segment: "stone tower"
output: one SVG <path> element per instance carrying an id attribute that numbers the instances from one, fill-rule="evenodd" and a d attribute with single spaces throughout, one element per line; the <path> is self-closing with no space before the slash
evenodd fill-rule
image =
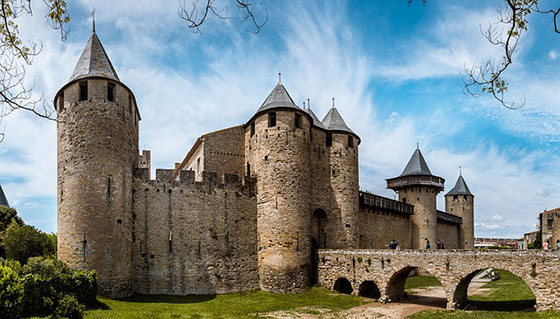
<path id="1" fill-rule="evenodd" d="M 341 248 L 358 248 L 359 242 L 359 187 L 358 164 L 358 147 L 360 140 L 358 136 L 348 127 L 340 114 L 334 105 L 334 98 L 333 105 L 322 121 L 323 125 L 327 128 L 327 147 L 329 152 L 330 172 L 330 180 L 331 186 L 334 196 L 334 206 L 331 213 L 340 218 L 342 233 L 334 247 Z"/>
<path id="2" fill-rule="evenodd" d="M 459 235 L 460 237 L 459 247 L 465 249 L 474 249 L 474 196 L 469 189 L 462 175 L 460 174 L 453 189 L 448 192 L 445 196 L 445 202 L 446 212 L 462 217 L 462 222 Z"/>
<path id="3" fill-rule="evenodd" d="M 414 212 L 411 216 L 411 248 L 416 249 L 420 249 L 425 248 L 427 238 L 430 242 L 431 246 L 435 245 L 437 238 L 437 221 L 436 198 L 438 193 L 444 189 L 444 179 L 432 174 L 419 148 L 417 148 L 400 176 L 387 179 L 387 188 L 391 189 L 398 193 L 400 201 L 414 205 Z"/>
<path id="4" fill-rule="evenodd" d="M 4 206 L 9 207 L 9 204 L 7 199 L 5 195 L 1 186 L 0 184 L 0 206 Z"/>
<path id="5" fill-rule="evenodd" d="M 276 86 L 253 117 L 245 124 L 246 174 L 257 178 L 257 224 L 258 246 L 258 264 L 261 290 L 293 293 L 303 291 L 309 287 L 311 271 L 310 267 L 311 257 L 311 215 L 309 204 L 311 178 L 309 161 L 310 157 L 310 124 L 312 119 L 307 112 L 295 105 L 285 88 L 280 82 Z"/>
<path id="6" fill-rule="evenodd" d="M 74 269 L 97 270 L 99 294 L 111 297 L 123 297 L 132 294 L 132 231 L 133 227 L 132 206 L 132 174 L 138 158 L 138 123 L 140 118 L 133 93 L 119 78 L 94 30 L 77 63 L 69 82 L 60 89 L 55 97 L 55 105 L 59 120 L 57 130 L 58 154 L 58 258 Z"/>

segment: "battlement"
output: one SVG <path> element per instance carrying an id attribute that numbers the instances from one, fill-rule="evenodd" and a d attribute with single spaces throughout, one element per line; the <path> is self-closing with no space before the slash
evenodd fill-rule
<path id="1" fill-rule="evenodd" d="M 223 174 L 219 178 L 217 173 L 202 171 L 203 181 L 195 181 L 195 172 L 188 170 L 182 170 L 176 179 L 171 179 L 175 170 L 171 169 L 156 169 L 156 179 L 150 179 L 150 172 L 148 168 L 138 168 L 134 170 L 134 178 L 139 181 L 150 184 L 155 187 L 162 186 L 163 188 L 168 187 L 185 187 L 200 191 L 206 191 L 209 193 L 213 192 L 217 189 L 234 189 L 251 197 L 255 195 L 256 178 L 240 177 L 235 174 Z"/>

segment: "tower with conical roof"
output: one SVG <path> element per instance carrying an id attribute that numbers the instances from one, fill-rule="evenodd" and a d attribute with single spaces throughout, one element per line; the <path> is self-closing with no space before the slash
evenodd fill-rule
<path id="1" fill-rule="evenodd" d="M 411 217 L 411 248 L 416 249 L 426 248 L 426 240 L 429 240 L 431 245 L 435 245 L 437 238 L 437 221 L 436 198 L 438 193 L 444 189 L 444 179 L 432 174 L 419 148 L 417 147 L 402 173 L 397 177 L 387 179 L 387 188 L 391 189 L 398 193 L 400 201 L 414 205 L 414 212 Z"/>
<path id="2" fill-rule="evenodd" d="M 132 294 L 132 232 L 133 228 L 132 205 L 132 174 L 138 158 L 138 123 L 140 118 L 133 92 L 120 80 L 99 39 L 94 30 L 85 47 L 68 82 L 57 93 L 54 101 L 59 120 L 57 130 L 58 155 L 58 258 L 74 269 L 97 270 L 99 294 L 112 297 L 123 297 Z"/>
<path id="3" fill-rule="evenodd" d="M 454 187 L 445 196 L 445 206 L 448 213 L 462 217 L 462 223 L 460 228 L 459 241 L 459 247 L 466 249 L 474 249 L 474 197 L 467 185 L 461 173 L 460 174 Z"/>
<path id="4" fill-rule="evenodd" d="M 334 198 L 331 214 L 341 221 L 335 240 L 334 247 L 339 248 L 358 248 L 359 242 L 359 190 L 358 163 L 358 146 L 360 142 L 360 138 L 349 128 L 335 106 L 333 97 L 333 105 L 322 120 L 323 125 L 327 128 L 326 145 L 328 150 L 330 167 L 329 171 L 331 187 Z"/>
<path id="5" fill-rule="evenodd" d="M 1 186 L 0 184 L 0 206 L 4 206 L 9 207 L 9 204 L 7 199 L 5 195 Z"/>
<path id="6" fill-rule="evenodd" d="M 246 174 L 256 178 L 257 184 L 257 210 L 258 264 L 260 284 L 261 289 L 269 291 L 294 293 L 307 289 L 310 284 L 311 264 L 310 187 L 311 183 L 310 166 L 310 134 L 312 119 L 310 114 L 296 105 L 279 79 L 278 83 L 255 114 L 245 125 L 245 142 Z"/>

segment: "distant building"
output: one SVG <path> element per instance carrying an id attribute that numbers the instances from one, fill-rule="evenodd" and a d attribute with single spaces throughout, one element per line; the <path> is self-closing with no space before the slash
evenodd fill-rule
<path id="1" fill-rule="evenodd" d="M 529 232 L 530 233 L 525 233 L 523 239 L 523 248 L 518 248 L 521 249 L 528 249 L 529 244 L 530 244 L 536 241 L 537 237 L 538 232 L 539 233 L 538 229 L 537 231 Z"/>
<path id="2" fill-rule="evenodd" d="M 496 246 L 504 247 L 506 246 L 510 248 L 515 249 L 518 247 L 518 239 L 508 238 L 485 238 L 479 237 L 474 239 L 474 243 L 475 248 L 495 247 Z"/>
<path id="3" fill-rule="evenodd" d="M 554 208 L 556 209 L 542 211 L 539 216 L 540 223 L 540 227 L 542 232 L 542 244 L 548 241 L 551 245 L 551 246 L 555 247 L 557 241 L 560 240 L 559 231 L 560 226 L 558 222 L 560 215 L 560 208 Z"/>
<path id="4" fill-rule="evenodd" d="M 0 206 L 5 206 L 10 207 L 6 197 L 0 184 Z"/>
<path id="5" fill-rule="evenodd" d="M 518 243 L 517 249 L 523 250 L 527 249 L 527 245 L 524 240 L 524 238 L 520 238 L 522 239 L 518 239 L 517 243 Z"/>

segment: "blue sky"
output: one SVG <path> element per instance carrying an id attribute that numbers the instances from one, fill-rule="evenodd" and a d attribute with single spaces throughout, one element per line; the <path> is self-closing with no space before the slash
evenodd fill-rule
<path id="1" fill-rule="evenodd" d="M 240 23 L 236 10 L 229 7 L 234 19 L 224 21 L 212 19 L 203 27 L 202 34 L 194 34 L 177 15 L 177 1 L 168 1 L 165 5 L 158 1 L 83 0 L 70 2 L 70 32 L 65 42 L 44 23 L 44 3 L 35 0 L 35 15 L 21 20 L 21 33 L 26 40 L 42 40 L 43 50 L 29 69 L 29 81 L 35 83 L 35 94 L 50 101 L 58 89 L 66 83 L 91 32 L 90 8 L 96 7 L 96 30 L 121 79 L 135 92 L 142 117 L 140 128 L 140 147 L 152 150 L 152 168 L 167 168 L 182 159 L 197 137 L 207 132 L 243 123 L 251 117 L 276 83 L 278 71 L 283 73 L 283 83 L 298 104 L 310 97 L 313 110 L 321 117 L 327 112 L 333 96 L 346 122 L 363 139 L 360 148 L 360 186 L 391 198 L 395 194 L 386 189 L 384 179 L 400 174 L 418 142 L 433 173 L 446 178 L 446 192 L 453 187 L 461 164 L 464 177 L 475 196 L 475 236 L 497 236 L 518 237 L 533 229 L 539 211 L 560 206 L 560 108 L 559 75 L 560 38 L 554 34 L 549 16 L 532 17 L 512 67 L 506 74 L 514 99 L 525 94 L 528 105 L 517 111 L 507 110 L 489 97 L 474 98 L 463 93 L 462 75 L 465 65 L 500 57 L 502 52 L 488 43 L 479 31 L 495 19 L 499 1 L 429 1 L 424 7 L 419 0 L 408 6 L 406 0 L 378 1 L 258 1 L 258 12 L 268 11 L 269 21 L 257 36 L 244 30 L 251 26 Z M 6 140 L 0 144 L 0 181 L 10 202 L 27 222 L 49 232 L 56 231 L 56 124 L 17 111 L 4 120 Z M 441 193 L 437 204 L 444 209 Z"/>

